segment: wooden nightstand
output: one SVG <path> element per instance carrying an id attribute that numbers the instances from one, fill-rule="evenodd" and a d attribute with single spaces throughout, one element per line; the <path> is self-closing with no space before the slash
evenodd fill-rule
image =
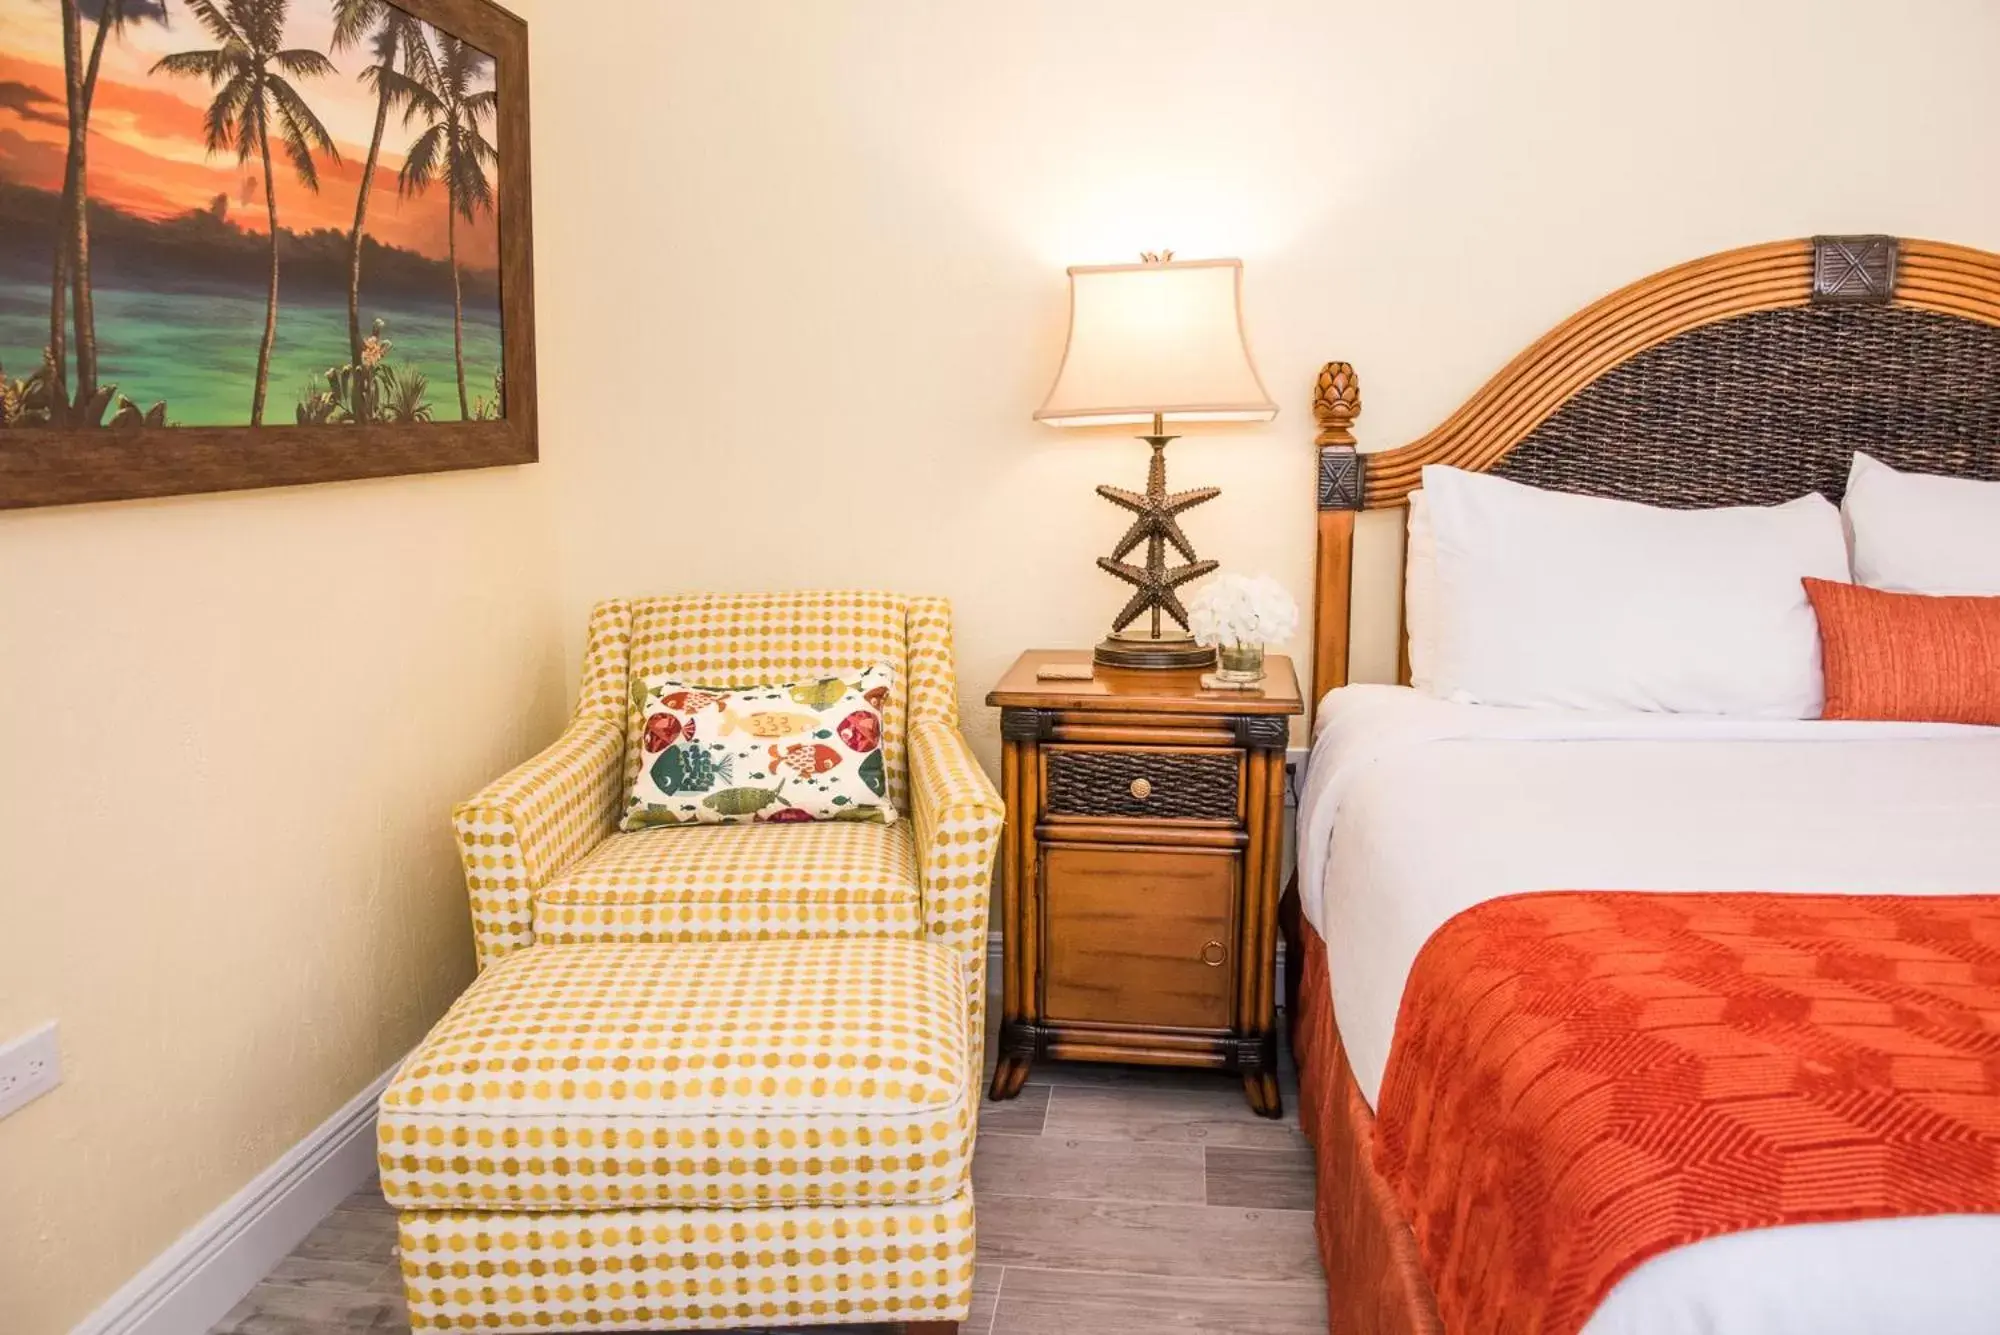
<path id="1" fill-rule="evenodd" d="M 992 1098 L 1014 1097 L 1037 1057 L 1204 1067 L 1240 1074 L 1251 1106 L 1268 1117 L 1282 1114 L 1275 1064 L 1274 962 L 1288 718 L 1304 709 L 1290 659 L 1269 654 L 1260 692 L 1203 689 L 1199 672 L 1097 669 L 1091 681 L 1037 680 L 1036 667 L 1051 662 L 1089 664 L 1089 651 L 1031 651 L 1021 656 L 986 700 L 1002 709 L 1003 789 L 1008 821 L 1003 854 L 1004 1010 Z"/>

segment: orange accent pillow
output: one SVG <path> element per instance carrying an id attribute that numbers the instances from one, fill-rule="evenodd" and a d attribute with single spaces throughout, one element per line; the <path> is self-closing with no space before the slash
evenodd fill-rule
<path id="1" fill-rule="evenodd" d="M 1940 596 L 1882 591 L 1861 586 L 1809 578 L 1803 582 L 1819 622 L 1825 687 L 1823 718 L 2000 725 L 2000 596 Z"/>

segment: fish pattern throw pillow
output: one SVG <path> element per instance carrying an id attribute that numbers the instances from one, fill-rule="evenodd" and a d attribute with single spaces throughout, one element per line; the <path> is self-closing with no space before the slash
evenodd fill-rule
<path id="1" fill-rule="evenodd" d="M 736 688 L 703 687 L 661 677 L 634 682 L 634 704 L 642 715 L 640 767 L 621 825 L 627 831 L 672 825 L 766 823 L 835 820 L 893 823 L 897 813 L 887 797 L 882 710 L 891 690 L 892 668 L 879 664 L 860 672 L 800 683 Z"/>

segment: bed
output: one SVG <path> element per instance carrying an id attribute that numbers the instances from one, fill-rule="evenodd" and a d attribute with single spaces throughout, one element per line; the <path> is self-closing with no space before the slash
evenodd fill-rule
<path id="1" fill-rule="evenodd" d="M 1947 725 L 1778 721 L 1511 710 L 1445 702 L 1400 686 L 1346 686 L 1355 515 L 1403 506 L 1426 464 L 1448 464 L 1560 491 L 1686 508 L 1778 503 L 1815 489 L 1836 499 L 1857 448 L 1904 469 L 2000 480 L 2000 255 L 1937 243 L 1847 236 L 1775 243 L 1708 257 L 1638 282 L 1584 310 L 1523 352 L 1437 430 L 1402 449 L 1360 455 L 1351 429 L 1361 404 L 1353 367 L 1330 363 L 1316 389 L 1319 536 L 1313 688 L 1322 695 L 1300 811 L 1297 875 L 1283 905 L 1292 1037 L 1301 1072 L 1302 1119 L 1316 1146 L 1321 1254 L 1328 1270 L 1331 1329 L 1343 1335 L 1446 1330 L 1407 1209 L 1378 1158 L 1376 1112 L 1411 965 L 1438 928 L 1473 906 L 1526 892 L 1556 890 L 1930 897 L 1941 907 L 2000 893 L 2000 731 Z M 2000 1213 L 1953 1213 L 1792 1225 L 1730 1233 L 1665 1251 L 1624 1274 L 1588 1316 L 1587 1335 L 2000 1330 Z"/>

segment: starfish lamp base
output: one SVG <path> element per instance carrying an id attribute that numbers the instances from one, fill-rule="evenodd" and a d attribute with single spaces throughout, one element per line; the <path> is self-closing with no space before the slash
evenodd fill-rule
<path id="1" fill-rule="evenodd" d="M 1113 633 L 1096 646 L 1093 657 L 1096 664 L 1107 667 L 1152 670 L 1212 670 L 1215 663 L 1214 648 L 1197 644 L 1190 636 L 1169 634 L 1156 636 L 1136 632 Z"/>
<path id="2" fill-rule="evenodd" d="M 1108 557 L 1097 558 L 1100 569 L 1133 587 L 1132 595 L 1112 622 L 1112 634 L 1095 648 L 1094 661 L 1103 666 L 1158 670 L 1209 668 L 1214 662 L 1214 651 L 1197 645 L 1187 633 L 1188 615 L 1177 591 L 1182 585 L 1216 570 L 1216 561 L 1199 559 L 1179 523 L 1177 515 L 1220 494 L 1218 488 L 1204 487 L 1173 493 L 1166 491 L 1164 451 L 1172 437 L 1162 434 L 1161 416 L 1155 413 L 1153 434 L 1141 437 L 1151 449 L 1146 490 L 1142 493 L 1099 485 L 1098 494 L 1135 517 Z M 1127 558 L 1144 547 L 1144 565 Z M 1168 548 L 1180 557 L 1183 564 L 1169 565 Z"/>

